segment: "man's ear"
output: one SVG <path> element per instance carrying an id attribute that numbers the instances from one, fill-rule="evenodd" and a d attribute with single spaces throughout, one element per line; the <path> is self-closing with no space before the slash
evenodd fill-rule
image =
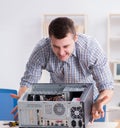
<path id="1" fill-rule="evenodd" d="M 75 43 L 78 39 L 78 35 L 75 35 L 74 38 Z"/>

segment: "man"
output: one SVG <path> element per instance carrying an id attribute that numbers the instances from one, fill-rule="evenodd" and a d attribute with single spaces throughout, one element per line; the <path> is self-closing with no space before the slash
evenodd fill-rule
<path id="1" fill-rule="evenodd" d="M 33 51 L 26 66 L 26 70 L 21 80 L 19 92 L 17 96 L 15 95 L 11 95 L 15 98 L 18 98 L 24 93 L 26 89 L 32 85 L 32 83 L 34 83 L 38 82 L 39 78 L 41 77 L 42 71 L 43 69 L 47 70 L 50 74 L 50 82 L 53 83 L 85 83 L 89 82 L 90 83 L 94 83 L 94 98 L 95 100 L 97 96 L 98 97 L 96 101 L 94 103 L 92 107 L 92 112 L 91 112 L 93 120 L 104 116 L 103 106 L 108 102 L 109 102 L 112 96 L 113 92 L 113 82 L 111 73 L 108 64 L 107 59 L 103 51 L 96 40 L 88 36 L 83 34 L 77 35 L 76 32 L 73 21 L 70 19 L 66 17 L 60 17 L 55 19 L 50 23 L 49 28 L 49 38 L 45 38 L 39 41 L 39 42 Z M 13 114 L 15 110 L 14 108 L 13 112 Z"/>

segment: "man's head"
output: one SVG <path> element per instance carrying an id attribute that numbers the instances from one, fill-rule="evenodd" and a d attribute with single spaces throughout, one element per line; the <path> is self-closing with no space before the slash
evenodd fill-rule
<path id="1" fill-rule="evenodd" d="M 49 36 L 51 40 L 51 43 L 52 49 L 55 54 L 58 58 L 59 59 L 62 61 L 66 61 L 71 55 L 74 49 L 75 43 L 76 39 L 77 41 L 76 31 L 74 26 L 74 22 L 70 19 L 66 17 L 60 17 L 55 19 L 50 23 L 49 28 Z"/>
<path id="2" fill-rule="evenodd" d="M 73 23 L 72 19 L 65 17 L 59 17 L 55 19 L 50 23 L 49 28 L 49 35 L 50 37 L 53 36 L 58 39 L 61 39 L 67 36 L 68 33 L 70 33 L 74 35 L 76 35 L 76 31 L 74 25 L 74 21 Z"/>

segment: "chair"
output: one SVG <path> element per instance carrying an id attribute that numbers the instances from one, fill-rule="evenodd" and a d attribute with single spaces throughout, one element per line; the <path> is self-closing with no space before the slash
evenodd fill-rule
<path id="1" fill-rule="evenodd" d="M 11 93 L 16 94 L 17 94 L 17 91 L 12 89 L 0 89 L 0 120 L 14 120 L 14 116 L 15 115 L 11 114 L 12 109 L 17 105 L 17 99 L 12 98 L 10 95 Z"/>

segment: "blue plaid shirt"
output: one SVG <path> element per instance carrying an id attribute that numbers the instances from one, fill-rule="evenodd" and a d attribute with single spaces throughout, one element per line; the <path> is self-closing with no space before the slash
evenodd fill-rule
<path id="1" fill-rule="evenodd" d="M 97 41 L 93 38 L 86 35 L 79 35 L 78 38 L 77 42 L 75 42 L 75 46 L 74 50 L 72 54 L 67 61 L 64 62 L 59 60 L 53 52 L 51 48 L 50 42 L 50 38 L 45 38 L 39 41 L 39 42 L 33 51 L 26 66 L 26 70 L 23 77 L 22 77 L 20 85 L 23 86 L 28 86 L 28 87 L 33 83 L 37 83 L 41 76 L 42 72 L 43 69 L 47 70 L 50 74 L 50 82 L 53 83 L 94 83 L 94 97 L 96 97 L 99 91 L 106 89 L 113 89 L 113 80 L 112 76 L 105 54 Z"/>

